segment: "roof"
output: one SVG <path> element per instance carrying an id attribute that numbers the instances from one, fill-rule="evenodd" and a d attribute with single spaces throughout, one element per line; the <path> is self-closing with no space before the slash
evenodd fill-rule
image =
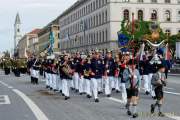
<path id="1" fill-rule="evenodd" d="M 35 29 L 33 30 L 27 34 L 37 34 L 42 30 L 40 29 Z"/>
<path id="2" fill-rule="evenodd" d="M 19 18 L 19 13 L 16 14 L 15 24 L 21 24 L 20 17 Z"/>

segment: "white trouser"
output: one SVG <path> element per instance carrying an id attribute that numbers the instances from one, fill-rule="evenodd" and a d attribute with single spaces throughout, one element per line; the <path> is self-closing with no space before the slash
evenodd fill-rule
<path id="1" fill-rule="evenodd" d="M 79 88 L 79 82 L 78 84 L 79 80 L 79 74 L 76 72 L 75 72 L 73 77 L 74 79 L 73 78 L 74 83 L 74 87 L 77 91 Z"/>
<path id="2" fill-rule="evenodd" d="M 118 77 L 114 77 L 115 83 L 115 89 L 119 91 L 120 91 L 120 82 L 121 84 L 120 80 L 122 80 Z"/>
<path id="3" fill-rule="evenodd" d="M 62 81 L 59 75 L 57 75 L 57 86 L 59 91 L 62 90 Z"/>
<path id="4" fill-rule="evenodd" d="M 155 93 L 152 85 L 150 85 L 150 90 L 152 98 L 153 97 L 155 97 Z M 153 74 L 151 74 L 153 73 L 149 74 L 149 80 L 151 84 L 151 81 Z"/>
<path id="5" fill-rule="evenodd" d="M 98 91 L 101 92 L 103 91 L 103 80 L 104 79 L 100 78 L 95 80 L 97 80 L 97 83 Z"/>
<path id="6" fill-rule="evenodd" d="M 82 75 L 80 78 L 79 76 L 79 93 L 81 93 L 85 92 L 84 87 L 84 79 Z"/>
<path id="7" fill-rule="evenodd" d="M 67 97 L 69 97 L 69 87 L 70 89 L 69 85 L 71 81 L 72 80 L 64 79 L 62 81 L 62 93 Z"/>
<path id="8" fill-rule="evenodd" d="M 98 79 L 92 78 L 91 79 L 92 89 L 95 100 L 96 99 L 98 98 Z"/>
<path id="9" fill-rule="evenodd" d="M 58 86 L 57 88 L 57 74 L 52 74 L 52 81 L 53 89 L 56 90 L 57 90 Z"/>
<path id="10" fill-rule="evenodd" d="M 123 102 L 126 103 L 127 101 L 127 94 L 126 90 L 125 83 L 121 83 L 121 87 L 122 97 Z"/>
<path id="11" fill-rule="evenodd" d="M 110 77 L 110 81 L 111 89 L 114 88 L 115 88 L 115 81 L 114 77 Z"/>
<path id="12" fill-rule="evenodd" d="M 51 73 L 49 73 L 49 77 L 50 87 L 53 88 L 53 78 Z"/>
<path id="13" fill-rule="evenodd" d="M 143 75 L 144 83 L 144 87 L 145 91 L 150 92 L 151 82 L 148 75 Z"/>
<path id="14" fill-rule="evenodd" d="M 49 78 L 50 80 L 49 74 L 50 73 L 45 72 L 46 84 L 48 86 L 50 86 L 50 81 Z"/>
<path id="15" fill-rule="evenodd" d="M 111 88 L 110 81 L 110 77 L 106 76 L 108 77 L 104 77 L 105 87 L 105 93 L 106 95 L 110 95 L 111 93 Z"/>
<path id="16" fill-rule="evenodd" d="M 86 94 L 92 96 L 91 81 L 92 80 L 87 79 L 83 79 L 86 81 Z"/>

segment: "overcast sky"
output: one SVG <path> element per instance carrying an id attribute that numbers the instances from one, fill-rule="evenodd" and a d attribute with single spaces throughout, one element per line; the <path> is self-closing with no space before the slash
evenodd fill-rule
<path id="1" fill-rule="evenodd" d="M 11 50 L 9 49 L 13 47 L 13 45 L 14 27 L 13 29 L 16 13 L 19 12 L 21 21 L 22 22 L 21 29 L 21 30 L 23 33 L 24 34 L 31 31 L 32 29 L 37 28 L 41 28 L 47 24 L 52 20 L 54 19 L 59 15 L 66 9 L 76 1 L 77 0 L 0 0 L 0 52 L 7 50 Z"/>

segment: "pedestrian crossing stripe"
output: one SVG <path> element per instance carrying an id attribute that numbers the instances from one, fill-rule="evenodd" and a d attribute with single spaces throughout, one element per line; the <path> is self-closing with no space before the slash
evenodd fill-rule
<path id="1" fill-rule="evenodd" d="M 0 105 L 6 105 L 11 104 L 10 100 L 8 96 L 9 95 L 0 95 Z"/>

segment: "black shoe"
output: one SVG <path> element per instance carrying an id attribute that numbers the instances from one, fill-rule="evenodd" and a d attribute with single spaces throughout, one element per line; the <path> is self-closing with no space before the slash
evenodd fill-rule
<path id="1" fill-rule="evenodd" d="M 62 92 L 62 96 L 66 96 L 63 94 Z"/>
<path id="2" fill-rule="evenodd" d="M 144 93 L 147 95 L 151 94 L 147 91 Z"/>
<path id="3" fill-rule="evenodd" d="M 99 102 L 99 99 L 95 99 L 95 102 Z"/>
<path id="4" fill-rule="evenodd" d="M 58 91 L 61 93 L 62 93 L 62 90 Z"/>
<path id="5" fill-rule="evenodd" d="M 155 107 L 152 103 L 151 105 L 151 114 L 153 114 L 155 109 Z"/>
<path id="6" fill-rule="evenodd" d="M 52 90 L 52 87 L 50 87 L 50 90 Z"/>
<path id="7" fill-rule="evenodd" d="M 111 95 L 107 95 L 107 97 L 111 97 Z"/>
<path id="8" fill-rule="evenodd" d="M 151 97 L 153 98 L 151 99 L 156 100 L 156 97 L 154 96 Z"/>
<path id="9" fill-rule="evenodd" d="M 128 110 L 127 113 L 127 115 L 131 116 L 132 115 L 131 111 Z"/>
<path id="10" fill-rule="evenodd" d="M 80 91 L 76 89 L 75 92 L 78 93 Z"/>
<path id="11" fill-rule="evenodd" d="M 134 115 L 133 113 L 133 118 L 137 118 L 138 116 L 138 114 L 136 112 Z"/>
<path id="12" fill-rule="evenodd" d="M 116 90 L 116 93 L 120 93 L 120 91 L 118 90 Z"/>
<path id="13" fill-rule="evenodd" d="M 71 88 L 72 91 L 76 89 L 75 88 Z"/>
<path id="14" fill-rule="evenodd" d="M 125 108 L 128 109 L 128 104 L 127 105 L 126 103 Z"/>
<path id="15" fill-rule="evenodd" d="M 65 100 L 66 100 L 70 99 L 70 97 L 65 96 Z"/>
<path id="16" fill-rule="evenodd" d="M 87 98 L 91 98 L 91 96 L 89 95 L 86 96 Z"/>
<path id="17" fill-rule="evenodd" d="M 112 88 L 112 91 L 115 91 L 115 88 Z"/>
<path id="18" fill-rule="evenodd" d="M 160 111 L 158 115 L 161 117 L 164 117 L 165 115 L 161 112 Z"/>
<path id="19" fill-rule="evenodd" d="M 46 88 L 49 88 L 49 86 L 46 86 Z"/>
<path id="20" fill-rule="evenodd" d="M 83 95 L 83 93 L 80 93 L 80 95 Z"/>
<path id="21" fill-rule="evenodd" d="M 55 92 L 59 90 L 55 89 L 53 91 Z"/>
<path id="22" fill-rule="evenodd" d="M 98 91 L 98 94 L 102 94 L 104 92 Z"/>

